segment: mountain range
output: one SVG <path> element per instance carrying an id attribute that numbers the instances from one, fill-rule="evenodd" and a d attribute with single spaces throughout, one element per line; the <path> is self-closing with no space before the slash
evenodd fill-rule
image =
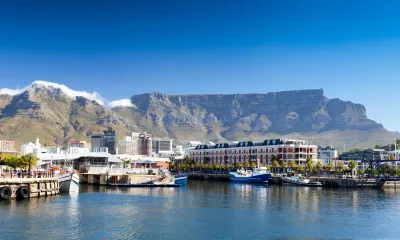
<path id="1" fill-rule="evenodd" d="M 130 98 L 109 102 L 99 94 L 73 90 L 64 85 L 42 81 L 36 81 L 22 89 L 0 89 L 0 139 L 15 140 L 19 144 L 39 138 L 49 145 L 65 145 L 72 139 L 88 140 L 93 133 L 99 132 L 107 127 L 114 127 L 119 138 L 131 131 L 148 132 L 159 138 L 173 138 L 177 144 L 190 140 L 222 142 L 222 141 L 259 140 L 282 137 L 287 138 L 304 139 L 316 145 L 330 145 L 341 149 L 345 143 L 346 148 L 371 146 L 385 144 L 392 142 L 396 134 L 387 130 L 380 124 L 368 118 L 363 105 L 337 99 L 327 99 L 322 89 L 305 90 L 252 94 L 207 94 L 185 95 L 169 95 L 158 93 L 149 93 L 134 95 Z"/>

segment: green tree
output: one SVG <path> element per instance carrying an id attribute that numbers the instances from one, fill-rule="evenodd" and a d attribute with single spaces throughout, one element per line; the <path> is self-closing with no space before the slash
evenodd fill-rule
<path id="1" fill-rule="evenodd" d="M 329 162 L 326 167 L 326 171 L 330 174 L 333 168 L 332 164 L 333 163 Z"/>
<path id="2" fill-rule="evenodd" d="M 307 170 L 309 174 L 312 173 L 313 169 L 313 162 L 311 158 L 307 158 L 306 162 Z"/>
<path id="3" fill-rule="evenodd" d="M 184 161 L 185 164 L 190 164 L 191 162 L 190 158 L 188 157 L 190 156 L 185 156 Z"/>
<path id="4" fill-rule="evenodd" d="M 250 165 L 249 161 L 247 160 L 245 160 L 243 165 L 246 170 L 247 170 L 247 169 Z"/>
<path id="5" fill-rule="evenodd" d="M 286 161 L 281 161 L 280 165 L 284 171 L 284 173 L 288 165 Z"/>
<path id="6" fill-rule="evenodd" d="M 353 171 L 356 167 L 356 162 L 354 161 L 350 161 L 348 165 L 348 166 L 351 171 L 351 176 L 353 176 Z"/>
<path id="7" fill-rule="evenodd" d="M 344 166 L 342 162 L 340 162 L 337 164 L 336 171 L 337 169 L 337 173 L 340 173 L 338 174 L 342 173 L 342 172 L 344 168 Z"/>
<path id="8" fill-rule="evenodd" d="M 266 167 L 267 171 L 270 171 L 271 169 L 271 168 L 268 164 Z"/>
<path id="9" fill-rule="evenodd" d="M 11 167 L 15 172 L 16 168 L 20 168 L 24 166 L 24 162 L 22 161 L 21 157 L 15 156 L 7 156 L 3 158 L 3 160 L 4 164 L 10 167 Z M 11 173 L 11 177 L 12 179 L 12 175 Z"/>
<path id="10" fill-rule="evenodd" d="M 297 170 L 299 173 L 303 173 L 305 170 L 303 166 L 301 165 L 299 165 L 297 169 Z"/>
<path id="11" fill-rule="evenodd" d="M 322 172 L 323 167 L 321 162 L 319 160 L 316 165 L 316 169 L 318 174 L 320 174 L 321 170 Z"/>
<path id="12" fill-rule="evenodd" d="M 360 168 L 358 171 L 358 175 L 360 176 L 364 173 L 363 172 Z"/>
<path id="13" fill-rule="evenodd" d="M 169 167 L 170 171 L 174 170 L 176 166 L 175 167 L 175 162 L 174 161 L 170 161 L 169 163 Z"/>
<path id="14" fill-rule="evenodd" d="M 290 167 L 292 171 L 297 167 L 297 165 L 295 161 L 291 160 L 289 163 L 289 167 Z"/>
<path id="15" fill-rule="evenodd" d="M 277 171 L 278 166 L 279 168 L 279 162 L 277 160 L 273 160 L 272 162 L 272 166 L 274 167 L 275 174 Z"/>
<path id="16" fill-rule="evenodd" d="M 240 170 L 243 166 L 241 162 L 237 162 L 236 165 L 236 169 L 239 169 Z"/>
<path id="17" fill-rule="evenodd" d="M 251 162 L 251 168 L 253 169 L 257 168 L 257 164 L 255 162 Z"/>

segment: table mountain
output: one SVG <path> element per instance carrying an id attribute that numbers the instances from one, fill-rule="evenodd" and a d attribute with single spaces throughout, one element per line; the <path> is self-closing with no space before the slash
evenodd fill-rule
<path id="1" fill-rule="evenodd" d="M 316 144 L 329 144 L 342 147 L 342 143 L 346 143 L 350 146 L 354 145 L 358 146 L 370 142 L 387 142 L 393 135 L 376 122 L 367 118 L 366 110 L 363 105 L 337 99 L 329 99 L 325 97 L 322 89 L 315 90 L 287 91 L 274 93 L 256 94 L 215 94 L 209 95 L 205 94 L 189 95 L 167 95 L 159 93 L 150 93 L 135 95 L 131 98 L 132 107 L 118 107 L 113 109 L 117 114 L 133 121 L 138 130 L 145 130 L 161 137 L 170 137 L 182 140 L 208 140 L 217 141 L 255 139 L 262 139 L 268 137 L 277 137 L 281 136 L 307 139 Z"/>
<path id="2" fill-rule="evenodd" d="M 117 137 L 122 137 L 127 131 L 146 131 L 160 138 L 172 138 L 182 143 L 188 140 L 213 141 L 243 140 L 248 139 L 259 140 L 267 138 L 284 137 L 306 139 L 315 144 L 340 147 L 345 143 L 347 148 L 352 147 L 374 146 L 376 144 L 386 144 L 394 139 L 394 134 L 384 129 L 382 125 L 367 118 L 366 110 L 363 105 L 337 99 L 326 98 L 322 89 L 312 90 L 290 91 L 260 94 L 227 94 L 167 95 L 159 93 L 150 93 L 135 95 L 128 99 L 109 102 L 98 94 L 72 90 L 63 85 L 40 81 L 36 81 L 29 86 L 20 90 L 0 89 L 0 138 L 9 139 L 22 143 L 34 140 L 37 136 L 51 144 L 65 145 L 71 139 L 88 140 L 91 134 L 102 130 L 109 126 L 117 129 Z"/>

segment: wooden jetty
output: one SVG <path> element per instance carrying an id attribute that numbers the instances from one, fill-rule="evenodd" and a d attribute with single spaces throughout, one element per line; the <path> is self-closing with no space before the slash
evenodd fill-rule
<path id="1" fill-rule="evenodd" d="M 30 198 L 54 196 L 59 194 L 59 182 L 58 178 L 0 178 L 0 199 Z"/>

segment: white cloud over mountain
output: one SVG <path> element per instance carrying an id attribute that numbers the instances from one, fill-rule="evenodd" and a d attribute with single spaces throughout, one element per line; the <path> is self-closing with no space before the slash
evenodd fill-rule
<path id="1" fill-rule="evenodd" d="M 125 99 L 117 100 L 109 102 L 98 93 L 96 92 L 90 93 L 83 91 L 79 91 L 73 90 L 64 85 L 45 81 L 38 80 L 33 82 L 32 84 L 21 89 L 16 89 L 0 88 L 0 95 L 10 95 L 12 96 L 20 94 L 26 91 L 33 91 L 36 89 L 46 89 L 51 91 L 54 90 L 60 90 L 66 95 L 74 100 L 78 97 L 83 97 L 89 100 L 94 101 L 103 106 L 111 108 L 118 107 L 132 107 L 134 106 L 129 99 Z"/>

